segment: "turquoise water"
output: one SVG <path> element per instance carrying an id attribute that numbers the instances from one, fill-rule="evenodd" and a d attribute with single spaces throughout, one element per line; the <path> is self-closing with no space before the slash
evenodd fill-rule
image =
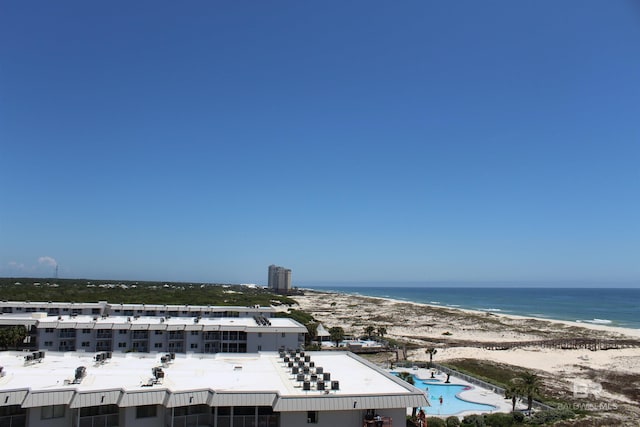
<path id="1" fill-rule="evenodd" d="M 422 380 L 413 375 L 414 380 L 414 384 L 419 390 L 428 391 L 428 399 L 431 406 L 422 408 L 427 415 L 454 415 L 465 411 L 484 412 L 491 412 L 497 408 L 491 405 L 477 403 L 465 400 L 457 396 L 463 391 L 472 388 L 468 386 L 457 384 L 446 384 L 438 380 Z M 442 397 L 442 403 L 440 403 L 440 397 Z"/>

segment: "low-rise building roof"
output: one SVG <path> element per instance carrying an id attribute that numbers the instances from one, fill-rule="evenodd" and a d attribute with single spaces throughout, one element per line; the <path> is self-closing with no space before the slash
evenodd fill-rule
<path id="1" fill-rule="evenodd" d="M 163 367 L 163 377 L 156 379 L 152 373 L 152 369 L 163 365 L 161 359 L 165 353 L 114 353 L 103 363 L 96 362 L 93 353 L 74 352 L 70 353 L 47 352 L 42 359 L 26 362 L 24 352 L 0 352 L 0 363 L 6 373 L 0 380 L 0 406 L 15 404 L 31 407 L 58 404 L 67 404 L 74 408 L 79 407 L 114 404 L 124 407 L 152 404 L 160 404 L 169 407 L 203 404 L 214 406 L 271 406 L 278 412 L 309 410 L 335 410 L 372 407 L 389 408 L 427 406 L 428 402 L 421 391 L 353 354 L 346 352 L 308 352 L 315 365 L 330 373 L 331 380 L 340 382 L 337 389 L 320 390 L 314 387 L 305 391 L 277 352 L 242 354 L 223 353 L 213 354 L 177 354 L 171 362 Z M 77 381 L 76 369 L 84 366 L 86 375 Z"/>

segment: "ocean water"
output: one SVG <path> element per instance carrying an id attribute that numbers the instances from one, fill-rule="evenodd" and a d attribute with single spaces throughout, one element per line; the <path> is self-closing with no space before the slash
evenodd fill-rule
<path id="1" fill-rule="evenodd" d="M 629 328 L 640 329 L 640 288 L 602 288 L 492 287 L 441 287 L 419 286 L 404 287 L 400 286 L 368 286 L 308 285 L 304 288 L 395 299 L 443 306 L 541 318 L 573 321 Z"/>

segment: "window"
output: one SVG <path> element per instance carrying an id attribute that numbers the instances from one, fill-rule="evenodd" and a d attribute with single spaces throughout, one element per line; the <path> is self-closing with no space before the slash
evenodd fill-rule
<path id="1" fill-rule="evenodd" d="M 127 334 L 128 332 L 129 331 L 125 329 L 122 329 L 118 330 L 118 333 L 121 335 Z"/>
<path id="2" fill-rule="evenodd" d="M 118 344 L 118 348 L 125 348 L 127 345 L 127 343 L 123 342 L 119 342 Z"/>
<path id="3" fill-rule="evenodd" d="M 51 341 L 45 341 L 44 344 L 45 347 L 49 347 L 53 346 L 53 342 Z"/>
<path id="4" fill-rule="evenodd" d="M 147 418 L 156 417 L 157 410 L 157 406 L 155 405 L 143 405 L 145 406 L 140 406 L 136 407 L 136 418 Z"/>
<path id="5" fill-rule="evenodd" d="M 191 349 L 196 349 L 198 348 L 198 344 L 196 343 L 191 343 L 190 346 Z"/>
<path id="6" fill-rule="evenodd" d="M 45 333 L 52 333 L 54 332 L 54 328 L 45 328 Z"/>
<path id="7" fill-rule="evenodd" d="M 262 336 L 262 332 L 259 332 L 258 335 L 259 338 L 263 337 Z"/>
<path id="8" fill-rule="evenodd" d="M 81 343 L 81 347 L 90 347 L 90 342 L 86 341 L 88 342 L 83 342 Z"/>
<path id="9" fill-rule="evenodd" d="M 282 332 L 284 333 L 281 333 L 281 337 L 284 338 L 286 337 L 286 333 Z"/>
<path id="10" fill-rule="evenodd" d="M 157 335 L 163 335 L 163 331 L 161 330 L 155 330 L 154 334 Z"/>
<path id="11" fill-rule="evenodd" d="M 52 405 L 48 406 L 43 406 L 41 409 L 41 419 L 46 419 L 61 418 L 65 416 L 65 405 Z"/>
<path id="12" fill-rule="evenodd" d="M 308 411 L 307 414 L 307 423 L 317 424 L 318 422 L 318 412 L 316 411 Z"/>
<path id="13" fill-rule="evenodd" d="M 162 348 L 163 346 L 163 344 L 161 343 L 154 343 L 154 348 Z"/>
<path id="14" fill-rule="evenodd" d="M 91 333 L 91 329 L 82 329 L 82 334 L 89 334 Z"/>
<path id="15" fill-rule="evenodd" d="M 260 345 L 257 346 L 257 351 L 262 351 L 262 346 Z"/>
<path id="16" fill-rule="evenodd" d="M 116 405 L 102 405 L 98 406 L 84 407 L 80 408 L 80 417 L 88 417 L 101 415 L 118 414 L 119 412 L 119 407 Z"/>
<path id="17" fill-rule="evenodd" d="M 190 335 L 193 336 L 197 336 L 199 335 L 199 331 L 190 331 Z"/>

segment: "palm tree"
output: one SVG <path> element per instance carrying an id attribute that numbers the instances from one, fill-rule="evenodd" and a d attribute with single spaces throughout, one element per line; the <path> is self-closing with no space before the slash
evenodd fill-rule
<path id="1" fill-rule="evenodd" d="M 432 347 L 428 348 L 427 348 L 425 352 L 428 354 L 429 354 L 430 359 L 429 360 L 429 367 L 433 366 L 432 365 L 433 357 L 437 352 L 437 349 Z"/>
<path id="2" fill-rule="evenodd" d="M 318 324 L 315 322 L 310 322 L 305 325 L 307 329 L 308 333 L 305 340 L 305 345 L 309 345 L 317 339 L 317 334 Z"/>
<path id="3" fill-rule="evenodd" d="M 512 412 L 514 412 L 517 401 L 517 399 L 519 395 L 519 389 L 516 384 L 512 382 L 512 383 L 508 385 L 505 389 L 505 398 L 510 398 L 512 401 Z"/>
<path id="4" fill-rule="evenodd" d="M 375 327 L 371 325 L 369 325 L 364 328 L 365 335 L 366 335 L 368 339 L 371 339 L 371 337 L 373 334 L 375 330 Z"/>
<path id="5" fill-rule="evenodd" d="M 527 410 L 531 411 L 534 396 L 538 395 L 540 391 L 541 380 L 539 376 L 533 373 L 529 372 L 525 372 L 518 378 L 514 378 L 512 381 L 518 389 L 519 394 L 527 397 Z"/>
<path id="6" fill-rule="evenodd" d="M 336 326 L 335 327 L 331 327 L 328 332 L 329 332 L 331 340 L 336 343 L 336 347 L 338 347 L 340 342 L 344 339 L 344 330 L 342 327 Z"/>
<path id="7" fill-rule="evenodd" d="M 410 372 L 402 371 L 400 372 L 398 372 L 398 377 L 402 379 L 412 385 L 414 385 L 415 384 L 414 377 Z"/>

